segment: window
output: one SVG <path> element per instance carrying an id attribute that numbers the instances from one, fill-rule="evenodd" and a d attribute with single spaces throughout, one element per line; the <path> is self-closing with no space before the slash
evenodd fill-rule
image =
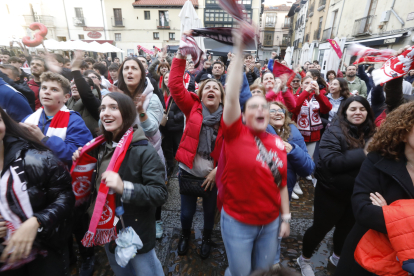
<path id="1" fill-rule="evenodd" d="M 155 40 L 159 40 L 159 32 L 153 32 L 153 39 Z"/>
<path id="2" fill-rule="evenodd" d="M 122 10 L 117 8 L 118 9 L 113 9 L 114 13 L 114 26 L 123 26 Z"/>
<path id="3" fill-rule="evenodd" d="M 150 20 L 150 11 L 144 11 L 145 20 Z"/>
<path id="4" fill-rule="evenodd" d="M 84 39 L 84 35 L 82 34 L 78 34 L 78 38 L 80 39 Z"/>
<path id="5" fill-rule="evenodd" d="M 59 41 L 66 41 L 66 37 L 62 36 L 58 36 L 57 39 Z"/>
<path id="6" fill-rule="evenodd" d="M 167 27 L 169 26 L 169 16 L 168 11 L 159 11 L 159 21 L 158 26 Z"/>
<path id="7" fill-rule="evenodd" d="M 206 4 L 214 5 L 218 5 L 218 4 L 217 0 L 206 0 Z"/>
<path id="8" fill-rule="evenodd" d="M 319 21 L 318 32 L 318 40 L 321 33 L 322 25 L 323 21 L 323 17 L 324 16 L 320 17 Z"/>
<path id="9" fill-rule="evenodd" d="M 266 17 L 266 22 L 265 26 L 268 27 L 275 27 L 276 20 L 276 16 L 272 14 L 268 15 Z"/>
<path id="10" fill-rule="evenodd" d="M 115 33 L 115 41 L 121 41 L 121 33 Z"/>
<path id="11" fill-rule="evenodd" d="M 217 9 L 205 9 L 205 21 L 208 22 L 218 22 L 222 24 L 230 25 L 230 28 L 233 22 L 233 19 L 231 15 L 226 12 L 222 10 Z"/>
<path id="12" fill-rule="evenodd" d="M 270 47 L 274 46 L 273 45 L 274 36 L 274 32 L 264 32 L 264 35 L 263 46 Z"/>
<path id="13" fill-rule="evenodd" d="M 169 40 L 175 40 L 175 33 L 169 33 Z"/>
<path id="14" fill-rule="evenodd" d="M 83 9 L 81 8 L 75 8 L 75 14 L 77 18 L 82 18 L 84 17 L 83 13 Z"/>
<path id="15" fill-rule="evenodd" d="M 245 5 L 251 5 L 252 4 L 252 0 L 237 0 L 237 3 Z"/>

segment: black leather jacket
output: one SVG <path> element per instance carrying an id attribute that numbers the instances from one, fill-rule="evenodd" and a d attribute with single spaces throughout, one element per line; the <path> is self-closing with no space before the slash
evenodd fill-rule
<path id="1" fill-rule="evenodd" d="M 7 170 L 18 158 L 22 158 L 30 202 L 33 210 L 33 214 L 39 221 L 43 230 L 37 234 L 35 243 L 54 248 L 59 247 L 59 242 L 66 239 L 67 225 L 71 217 L 75 202 L 75 197 L 72 190 L 71 179 L 69 172 L 64 164 L 48 150 L 39 150 L 25 140 L 11 136 L 6 135 L 3 140 L 5 150 L 4 157 L 4 167 L 1 177 Z M 9 206 L 13 206 L 14 202 L 8 202 Z"/>

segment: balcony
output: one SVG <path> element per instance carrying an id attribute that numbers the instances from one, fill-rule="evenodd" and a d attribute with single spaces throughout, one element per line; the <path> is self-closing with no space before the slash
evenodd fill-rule
<path id="1" fill-rule="evenodd" d="M 363 18 L 355 20 L 355 21 L 353 29 L 353 36 L 358 36 L 363 35 L 370 34 L 370 27 L 372 20 L 374 16 L 368 16 Z"/>
<path id="2" fill-rule="evenodd" d="M 112 25 L 114 27 L 125 27 L 124 22 L 125 19 L 124 18 L 120 18 L 116 17 L 117 18 L 111 17 Z"/>
<path id="3" fill-rule="evenodd" d="M 319 11 L 325 8 L 326 2 L 326 0 L 319 0 L 318 9 L 317 10 Z"/>
<path id="4" fill-rule="evenodd" d="M 273 22 L 269 22 L 265 24 L 265 28 L 275 28 L 275 23 Z"/>
<path id="5" fill-rule="evenodd" d="M 314 3 L 312 3 L 308 10 L 307 14 L 308 12 L 308 15 L 306 16 L 311 17 L 312 17 L 314 13 Z"/>
<path id="6" fill-rule="evenodd" d="M 335 37 L 336 33 L 336 28 L 334 27 L 326 29 L 323 32 L 322 37 L 322 41 L 326 41 L 328 39 L 333 39 Z"/>
<path id="7" fill-rule="evenodd" d="M 78 27 L 82 27 L 86 26 L 85 22 L 85 18 L 81 17 L 73 17 L 73 20 L 74 26 Z"/>
<path id="8" fill-rule="evenodd" d="M 161 21 L 160 23 L 158 19 L 157 21 L 157 29 L 170 29 L 170 22 L 166 20 L 164 20 L 163 25 L 162 27 L 161 25 Z"/>
<path id="9" fill-rule="evenodd" d="M 305 42 L 309 42 L 309 34 L 310 33 L 306 34 L 305 38 Z"/>
<path id="10" fill-rule="evenodd" d="M 313 40 L 314 39 L 315 40 L 319 40 L 320 38 L 320 30 L 318 30 L 314 32 Z"/>
<path id="11" fill-rule="evenodd" d="M 47 27 L 54 27 L 54 18 L 53 16 L 37 15 L 23 15 L 23 16 L 25 20 L 25 25 L 28 26 L 33 23 L 36 22 L 44 24 Z"/>
<path id="12" fill-rule="evenodd" d="M 285 36 L 282 38 L 282 41 L 281 46 L 286 46 L 284 47 L 288 46 L 289 42 L 289 37 Z"/>
<path id="13" fill-rule="evenodd" d="M 285 23 L 284 25 L 283 23 L 282 29 L 290 29 L 291 25 L 290 23 Z"/>

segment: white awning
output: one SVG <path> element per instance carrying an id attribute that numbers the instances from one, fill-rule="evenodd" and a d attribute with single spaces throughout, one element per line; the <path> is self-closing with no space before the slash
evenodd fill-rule
<path id="1" fill-rule="evenodd" d="M 346 42 L 345 45 L 351 44 L 354 43 L 362 43 L 372 41 L 382 40 L 391 38 L 395 38 L 403 36 L 403 33 L 399 33 L 401 34 L 392 35 L 388 36 L 378 37 L 370 39 L 357 40 L 351 41 Z"/>

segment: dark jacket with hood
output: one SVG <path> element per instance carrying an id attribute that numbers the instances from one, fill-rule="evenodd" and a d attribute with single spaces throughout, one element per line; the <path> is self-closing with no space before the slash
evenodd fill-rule
<path id="1" fill-rule="evenodd" d="M 318 185 L 320 185 L 334 194 L 344 198 L 350 198 L 353 190 L 355 179 L 359 172 L 362 164 L 366 157 L 363 148 L 349 149 L 349 146 L 345 136 L 340 126 L 340 119 L 336 117 L 329 127 L 325 131 L 320 142 L 319 151 L 319 159 L 315 173 L 315 176 L 318 180 Z M 356 126 L 350 125 L 349 134 L 356 138 L 358 130 Z M 365 139 L 368 140 L 369 129 L 366 126 L 365 133 Z"/>
<path id="2" fill-rule="evenodd" d="M 35 243 L 36 244 L 46 248 L 60 248 L 60 244 L 67 242 L 68 235 L 66 223 L 70 218 L 75 202 L 75 197 L 72 190 L 71 179 L 69 172 L 64 164 L 49 150 L 40 150 L 25 140 L 7 135 L 3 138 L 4 148 L 4 168 L 1 174 L 1 178 L 11 165 L 16 166 L 16 160 L 21 158 L 22 160 L 25 181 L 27 182 L 27 190 L 33 212 L 33 216 L 37 218 L 43 228 L 36 236 Z M 15 206 L 13 201 L 7 203 L 10 207 Z"/>
<path id="3" fill-rule="evenodd" d="M 368 230 L 372 229 L 382 233 L 387 234 L 387 229 L 382 208 L 378 206 L 373 205 L 370 199 L 370 193 L 379 192 L 389 205 L 395 201 L 403 199 L 414 199 L 414 189 L 413 182 L 407 169 L 406 164 L 407 160 L 404 156 L 398 160 L 387 159 L 376 152 L 368 153 L 367 159 L 362 164 L 360 172 L 356 178 L 352 198 L 352 205 L 356 223 L 344 243 L 344 247 L 341 253 L 341 258 L 335 273 L 336 276 L 359 276 L 364 275 L 371 276 L 373 274 L 363 269 L 354 259 L 354 252 L 359 241 Z"/>
<path id="4" fill-rule="evenodd" d="M 156 234 L 155 227 L 155 216 L 156 208 L 162 205 L 167 201 L 168 193 L 164 179 L 165 169 L 158 154 L 146 137 L 142 127 L 134 127 L 134 131 L 133 138 L 125 157 L 118 172 L 124 183 L 124 188 L 132 185 L 133 189 L 131 193 L 126 192 L 122 195 L 117 194 L 117 206 L 121 206 L 121 197 L 122 199 L 125 212 L 123 216 L 124 222 L 126 227 L 131 226 L 139 236 L 143 243 L 143 248 L 138 251 L 138 254 L 147 253 L 155 247 Z M 99 152 L 94 157 L 98 157 L 97 170 L 97 179 L 95 183 L 95 189 L 92 201 L 96 201 L 96 196 L 101 180 L 102 173 L 106 171 L 115 149 L 114 145 L 105 143 L 99 147 Z M 89 210 L 93 210 L 94 202 Z M 121 229 L 120 224 L 117 229 Z"/>
<path id="5" fill-rule="evenodd" d="M 0 71 L 0 77 L 4 79 L 3 80 L 16 90 L 22 94 L 27 100 L 33 112 L 34 110 L 35 112 L 35 94 L 30 88 L 27 84 L 19 84 L 13 81 L 12 79 L 8 78 L 8 76 Z"/>
<path id="6" fill-rule="evenodd" d="M 177 105 L 171 96 L 170 96 L 168 101 L 168 105 L 166 111 L 170 111 L 168 113 L 168 118 L 167 122 L 165 126 L 160 126 L 160 128 L 162 132 L 167 131 L 179 131 L 183 132 L 184 128 L 184 116 L 183 112 L 179 109 Z"/>

